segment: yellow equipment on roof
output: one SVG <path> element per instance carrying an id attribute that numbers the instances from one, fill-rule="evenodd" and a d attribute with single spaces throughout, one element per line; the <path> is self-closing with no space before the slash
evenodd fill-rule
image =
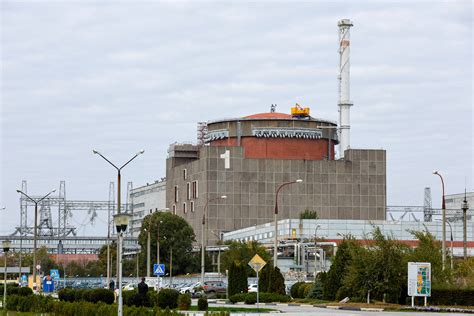
<path id="1" fill-rule="evenodd" d="M 293 106 L 291 109 L 291 115 L 294 117 L 309 117 L 310 115 L 310 108 L 308 107 L 302 108 L 297 102 L 294 108 Z"/>

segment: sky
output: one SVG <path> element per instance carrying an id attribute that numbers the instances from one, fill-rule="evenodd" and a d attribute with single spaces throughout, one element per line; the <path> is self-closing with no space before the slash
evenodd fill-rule
<path id="1" fill-rule="evenodd" d="M 349 18 L 354 24 L 351 34 L 351 147 L 387 150 L 387 205 L 423 205 L 424 187 L 431 187 L 434 207 L 441 207 L 441 180 L 431 173 L 436 169 L 444 176 L 447 194 L 473 190 L 473 5 L 471 1 L 204 1 L 16 1 L 2 0 L 1 4 L 0 41 L 1 168 L 0 205 L 7 208 L 0 212 L 0 235 L 10 234 L 19 223 L 19 190 L 22 180 L 28 180 L 28 194 L 42 195 L 59 186 L 60 180 L 66 180 L 66 197 L 71 200 L 108 200 L 109 181 L 115 181 L 116 171 L 91 151 L 95 148 L 118 165 L 125 162 L 141 149 L 146 151 L 123 170 L 122 179 L 123 187 L 129 180 L 137 187 L 165 176 L 165 161 L 169 144 L 176 142 L 196 142 L 196 122 L 268 112 L 271 104 L 277 104 L 277 112 L 288 113 L 295 103 L 311 107 L 311 116 L 338 121 L 338 19 Z M 80 234 L 103 234 L 106 230 L 104 213 L 91 225 L 87 211 L 77 211 L 70 220 Z"/>

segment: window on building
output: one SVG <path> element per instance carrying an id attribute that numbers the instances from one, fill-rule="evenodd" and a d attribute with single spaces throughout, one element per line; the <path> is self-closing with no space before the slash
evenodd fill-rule
<path id="1" fill-rule="evenodd" d="M 174 202 L 177 203 L 179 199 L 179 194 L 178 187 L 177 184 L 174 188 Z"/>
<path id="2" fill-rule="evenodd" d="M 185 201 L 183 204 L 183 213 L 186 214 L 187 212 L 187 206 Z"/>
<path id="3" fill-rule="evenodd" d="M 187 169 L 183 169 L 183 179 L 186 180 L 187 178 Z"/>
<path id="4" fill-rule="evenodd" d="M 194 206 L 194 201 L 191 201 L 190 204 L 190 211 L 193 212 L 195 211 Z"/>
<path id="5" fill-rule="evenodd" d="M 198 198 L 198 182 L 197 180 L 192 182 L 192 198 L 194 199 Z"/>
<path id="6" fill-rule="evenodd" d="M 175 216 L 176 214 L 176 206 L 174 203 L 172 206 L 172 211 Z"/>
<path id="7" fill-rule="evenodd" d="M 186 188 L 187 200 L 190 200 L 191 198 L 191 185 L 188 181 Z"/>

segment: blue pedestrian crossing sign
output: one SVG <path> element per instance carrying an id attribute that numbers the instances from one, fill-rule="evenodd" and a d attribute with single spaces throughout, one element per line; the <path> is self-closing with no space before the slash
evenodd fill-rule
<path id="1" fill-rule="evenodd" d="M 57 269 L 51 269 L 50 271 L 50 275 L 53 280 L 59 280 L 60 278 L 59 270 Z"/>
<path id="2" fill-rule="evenodd" d="M 161 276 L 165 275 L 165 265 L 163 264 L 154 264 L 153 269 L 153 274 L 157 276 Z"/>

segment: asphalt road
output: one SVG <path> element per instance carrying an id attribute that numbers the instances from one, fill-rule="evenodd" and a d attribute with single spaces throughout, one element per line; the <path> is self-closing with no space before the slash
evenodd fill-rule
<path id="1" fill-rule="evenodd" d="M 312 315 L 341 315 L 345 316 L 360 315 L 366 315 L 401 316 L 405 315 L 424 316 L 435 315 L 440 316 L 440 313 L 428 312 L 403 312 L 357 311 L 334 309 L 320 308 L 306 305 L 296 306 L 288 306 L 287 304 L 267 305 L 261 304 L 260 307 L 278 310 L 278 312 L 270 313 L 263 313 L 260 315 L 276 315 L 283 316 Z M 215 303 L 210 302 L 209 306 L 243 307 L 256 308 L 256 305 L 239 305 Z M 256 313 L 232 313 L 232 315 L 247 315 L 251 316 L 259 315 Z M 467 314 L 455 313 L 449 313 L 449 315 L 465 315 Z"/>

